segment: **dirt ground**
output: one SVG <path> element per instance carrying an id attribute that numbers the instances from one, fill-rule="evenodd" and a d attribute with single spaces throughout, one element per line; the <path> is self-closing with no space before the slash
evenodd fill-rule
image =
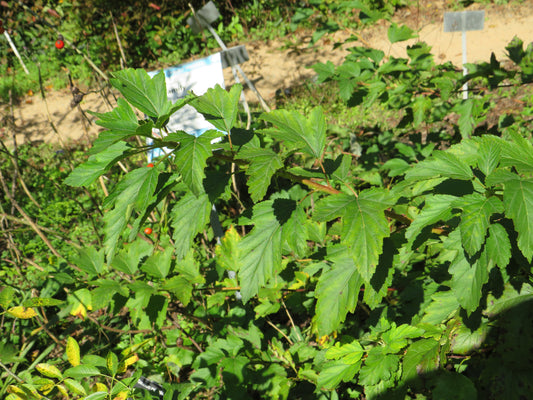
<path id="1" fill-rule="evenodd" d="M 389 56 L 404 57 L 406 46 L 421 40 L 429 44 L 437 61 L 450 61 L 459 67 L 462 63 L 462 41 L 460 32 L 443 33 L 443 14 L 449 2 L 442 0 L 420 0 L 417 7 L 402 10 L 393 18 L 396 22 L 408 25 L 419 34 L 417 39 L 391 45 L 387 38 L 388 23 L 383 21 L 357 32 L 341 31 L 323 38 L 313 46 L 309 46 L 310 36 L 303 32 L 297 32 L 291 37 L 276 41 L 244 43 L 251 59 L 241 66 L 268 104 L 273 104 L 276 90 L 287 88 L 313 77 L 314 71 L 308 67 L 318 62 L 332 61 L 335 65 L 342 63 L 349 47 L 356 45 L 369 46 L 383 50 Z M 35 89 L 35 95 L 24 100 L 13 111 L 17 144 L 32 142 L 59 142 L 65 144 L 71 142 L 88 141 L 97 134 L 100 128 L 93 123 L 93 118 L 81 110 L 104 112 L 111 110 L 110 105 L 100 93 L 88 93 L 78 107 L 71 108 L 72 94 L 69 90 L 47 92 L 45 102 Z M 484 30 L 467 32 L 467 48 L 468 62 L 488 61 L 493 51 L 499 60 L 505 56 L 505 46 L 517 35 L 526 45 L 533 42 L 533 0 L 526 0 L 519 4 L 485 7 L 475 6 L 469 9 L 485 9 Z M 352 42 L 334 49 L 335 43 L 341 43 L 354 34 L 361 39 L 357 42 Z M 12 132 L 0 127 L 0 134 L 8 143 L 12 141 Z M 227 87 L 234 82 L 231 70 L 227 68 L 224 72 Z M 251 91 L 247 90 L 246 95 L 251 102 L 257 100 Z M 0 114 L 5 115 L 10 111 L 5 108 Z M 113 96 L 106 96 L 113 104 Z"/>

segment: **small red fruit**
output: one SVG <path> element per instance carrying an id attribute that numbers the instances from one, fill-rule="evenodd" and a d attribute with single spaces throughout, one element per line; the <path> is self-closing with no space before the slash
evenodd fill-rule
<path id="1" fill-rule="evenodd" d="M 57 39 L 55 43 L 55 47 L 58 49 L 63 49 L 64 47 L 64 41 L 60 39 Z"/>
<path id="2" fill-rule="evenodd" d="M 147 163 L 147 167 L 151 168 L 155 166 L 154 165 L 153 163 L 149 163 L 148 165 Z"/>
<path id="3" fill-rule="evenodd" d="M 148 235 L 152 234 L 153 230 L 152 232 L 152 228 L 148 227 L 144 229 L 144 233 L 147 235 Z"/>

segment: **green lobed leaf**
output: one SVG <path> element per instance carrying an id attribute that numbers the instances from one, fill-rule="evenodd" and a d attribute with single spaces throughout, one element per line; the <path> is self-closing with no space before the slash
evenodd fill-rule
<path id="1" fill-rule="evenodd" d="M 111 266 L 116 269 L 126 274 L 133 275 L 138 271 L 138 266 L 141 259 L 151 254 L 153 250 L 153 245 L 139 238 L 138 239 L 124 246 L 112 261 Z"/>
<path id="2" fill-rule="evenodd" d="M 175 274 L 164 281 L 162 288 L 170 292 L 185 306 L 189 304 L 192 297 L 192 292 L 194 288 L 194 284 L 200 284 L 205 283 L 205 278 L 200 272 L 199 266 L 193 255 L 193 251 L 191 251 L 182 259 L 176 263 Z"/>
<path id="3" fill-rule="evenodd" d="M 475 126 L 475 119 L 473 115 L 474 103 L 473 99 L 467 99 L 455 104 L 453 110 L 459 114 L 459 118 L 458 123 L 459 130 L 463 139 L 467 139 L 471 137 L 473 131 Z"/>
<path id="4" fill-rule="evenodd" d="M 335 75 L 335 65 L 330 61 L 325 62 L 327 63 L 317 63 L 311 66 L 311 67 L 317 74 L 318 78 L 318 83 L 320 83 L 324 82 L 329 79 L 333 76 Z"/>
<path id="5" fill-rule="evenodd" d="M 174 276 L 166 280 L 164 286 L 163 284 L 163 289 L 167 290 L 173 294 L 184 306 L 187 306 L 191 300 L 193 287 L 192 283 L 182 276 Z"/>
<path id="6" fill-rule="evenodd" d="M 235 123 L 238 111 L 238 104 L 242 90 L 242 86 L 237 84 L 232 86 L 228 93 L 218 84 L 213 88 L 208 89 L 205 94 L 192 100 L 190 104 L 199 112 L 212 124 L 219 130 L 223 132 L 229 133 Z"/>
<path id="7" fill-rule="evenodd" d="M 130 135 L 134 135 L 139 125 L 137 117 L 134 111 L 128 103 L 122 98 L 117 98 L 117 104 L 112 111 L 105 113 L 90 112 L 88 113 L 98 118 L 96 124 L 115 132 L 123 134 L 125 138 Z"/>
<path id="8" fill-rule="evenodd" d="M 464 180 L 471 180 L 474 176 L 472 171 L 468 164 L 460 158 L 449 151 L 440 151 L 438 150 L 433 152 L 432 157 L 424 160 L 417 164 L 407 172 L 406 179 L 411 179 L 415 180 L 435 178 L 439 175 L 445 177 Z"/>
<path id="9" fill-rule="evenodd" d="M 408 40 L 412 38 L 416 38 L 417 36 L 412 29 L 405 25 L 398 26 L 396 23 L 392 23 L 388 30 L 387 35 L 390 42 L 394 43 Z"/>
<path id="10" fill-rule="evenodd" d="M 343 246 L 339 246 L 329 250 L 335 253 L 330 257 L 331 265 L 330 269 L 322 273 L 317 284 L 315 295 L 317 302 L 315 311 L 314 322 L 319 336 L 327 335 L 339 328 L 340 324 L 344 321 L 348 312 L 353 312 L 357 304 L 361 287 L 364 281 L 357 269 L 356 265 L 349 249 Z"/>
<path id="11" fill-rule="evenodd" d="M 402 175 L 407 171 L 409 170 L 409 164 L 407 161 L 403 160 L 400 158 L 392 158 L 386 162 L 380 168 L 386 171 L 389 171 L 388 175 L 391 177 L 396 177 L 394 176 Z"/>
<path id="12" fill-rule="evenodd" d="M 431 303 L 426 307 L 422 322 L 434 325 L 437 325 L 444 322 L 452 316 L 458 309 L 460 305 L 453 291 L 443 291 L 434 293 L 431 297 Z"/>
<path id="13" fill-rule="evenodd" d="M 333 361 L 325 364 L 325 365 L 318 375 L 317 384 L 318 388 L 325 390 L 329 390 L 333 389 L 339 385 L 341 381 L 351 381 L 360 368 L 361 362 L 354 364 L 347 364 L 342 361 Z"/>
<path id="14" fill-rule="evenodd" d="M 247 184 L 249 188 L 250 195 L 253 201 L 257 202 L 263 199 L 270 185 L 271 178 L 277 170 L 283 167 L 283 164 L 280 156 L 276 153 L 269 149 L 259 148 L 242 149 L 237 155 L 237 159 L 242 159 L 250 162 L 250 163 L 246 171 L 248 178 Z"/>
<path id="15" fill-rule="evenodd" d="M 197 196 L 204 192 L 203 181 L 205 174 L 204 170 L 207 164 L 207 160 L 212 154 L 211 145 L 211 141 L 216 138 L 221 136 L 222 133 L 210 130 L 197 137 L 193 136 L 183 132 L 177 132 L 171 133 L 162 140 L 167 141 L 174 141 L 180 143 L 180 147 L 174 151 L 175 158 L 174 160 L 175 164 L 183 178 L 183 180 L 192 192 Z"/>
<path id="16" fill-rule="evenodd" d="M 148 204 L 152 200 L 152 196 L 156 183 L 153 168 L 138 168 L 128 173 L 116 187 L 107 204 L 114 202 L 114 208 L 106 213 L 103 218 L 105 223 L 105 236 L 104 246 L 108 261 L 111 262 L 114 256 L 116 245 L 120 236 L 126 227 L 135 205 L 138 213 L 143 214 Z M 147 193 L 142 191 L 149 191 Z"/>
<path id="17" fill-rule="evenodd" d="M 297 255 L 303 257 L 309 249 L 307 241 L 308 235 L 308 224 L 309 220 L 306 213 L 305 208 L 301 203 L 296 203 L 290 217 L 283 226 L 282 237 L 283 242 L 287 244 L 291 251 Z"/>
<path id="18" fill-rule="evenodd" d="M 471 256 L 478 252 L 482 247 L 485 241 L 487 230 L 490 224 L 490 219 L 493 214 L 503 212 L 503 204 L 496 196 L 486 197 L 478 193 L 468 195 L 457 198 L 452 204 L 452 207 L 462 208 L 461 219 L 459 226 L 461 233 L 463 246 L 467 253 Z"/>
<path id="19" fill-rule="evenodd" d="M 156 294 L 157 288 L 143 281 L 137 281 L 129 285 L 131 294 L 126 303 L 125 306 L 129 308 L 130 315 L 133 322 L 139 329 L 143 329 L 144 326 L 151 326 L 146 310 L 152 296 Z"/>
<path id="20" fill-rule="evenodd" d="M 362 301 L 371 309 L 375 309 L 389 293 L 389 289 L 392 284 L 395 270 L 391 261 L 393 261 L 392 256 L 394 249 L 390 244 L 390 240 L 386 239 L 385 243 L 389 243 L 383 253 L 383 257 L 380 257 L 380 260 L 370 281 L 365 283 Z"/>
<path id="21" fill-rule="evenodd" d="M 67 177 L 64 182 L 65 184 L 76 187 L 86 186 L 92 183 L 100 176 L 107 172 L 115 163 L 117 161 L 121 159 L 126 151 L 130 148 L 129 145 L 123 142 L 119 142 L 110 146 L 100 153 L 90 156 L 86 162 L 76 167 Z"/>
<path id="22" fill-rule="evenodd" d="M 488 282 L 489 272 L 493 265 L 492 261 L 488 257 L 486 251 L 483 251 L 477 260 L 468 260 L 463 252 L 460 248 L 455 259 L 450 263 L 449 272 L 452 276 L 450 286 L 460 305 L 469 313 L 474 311 L 478 308 L 482 294 L 482 288 L 484 284 Z M 454 231 L 451 235 L 460 234 L 458 231 Z"/>
<path id="23" fill-rule="evenodd" d="M 324 160 L 324 166 L 327 174 L 334 180 L 341 182 L 346 182 L 350 176 L 350 172 L 352 160 L 351 157 L 346 154 L 343 154 L 338 156 L 335 160 L 327 159 Z"/>
<path id="24" fill-rule="evenodd" d="M 324 150 L 326 139 L 326 128 L 325 119 L 322 109 L 318 107 L 312 110 L 308 118 L 306 118 L 295 111 L 281 110 L 275 110 L 269 113 L 262 114 L 261 118 L 266 121 L 272 123 L 275 127 L 264 129 L 260 132 L 268 134 L 277 139 L 291 144 L 296 146 L 315 158 L 320 158 Z"/>
<path id="25" fill-rule="evenodd" d="M 341 239 L 341 243 L 347 246 L 350 250 L 358 271 L 367 283 L 371 281 L 383 247 L 383 239 L 390 235 L 388 223 L 383 211 L 390 206 L 387 191 L 379 189 L 368 189 L 360 193 L 358 197 L 348 195 L 343 193 L 326 197 L 317 202 L 314 215 L 314 219 L 322 222 L 326 222 L 341 216 L 343 222 Z"/>
<path id="26" fill-rule="evenodd" d="M 405 324 L 398 326 L 393 322 L 390 330 L 383 332 L 382 339 L 385 343 L 385 348 L 384 352 L 389 353 L 397 353 L 408 344 L 407 339 L 412 339 L 420 337 L 424 333 L 423 329 L 412 326 Z"/>
<path id="27" fill-rule="evenodd" d="M 144 69 L 126 69 L 124 70 L 115 72 L 110 80 L 111 84 L 118 89 L 128 102 L 145 114 L 151 117 L 157 118 L 161 116 L 168 115 L 172 105 L 168 99 L 164 71 L 159 72 L 152 79 Z"/>
<path id="28" fill-rule="evenodd" d="M 97 154 L 117 142 L 136 135 L 148 137 L 152 136 L 152 128 L 155 126 L 151 120 L 145 120 L 139 121 L 135 113 L 129 104 L 124 99 L 120 98 L 117 101 L 117 106 L 110 112 L 103 114 L 87 111 L 99 119 L 95 123 L 108 129 L 101 132 L 93 143 L 88 152 L 89 155 Z"/>
<path id="29" fill-rule="evenodd" d="M 342 359 L 343 362 L 347 364 L 354 364 L 360 361 L 363 356 L 365 351 L 359 342 L 355 341 L 341 346 L 339 342 L 335 343 L 335 346 L 328 348 L 326 355 L 326 359 Z"/>
<path id="30" fill-rule="evenodd" d="M 173 238 L 176 250 L 176 256 L 178 260 L 183 258 L 188 252 L 196 235 L 205 228 L 205 226 L 209 223 L 211 211 L 211 205 L 208 197 L 205 193 L 197 197 L 193 193 L 188 193 L 178 201 L 172 209 L 170 214 L 171 218 L 171 226 L 173 229 Z"/>
<path id="31" fill-rule="evenodd" d="M 519 173 L 524 174 L 533 173 L 533 146 L 530 140 L 526 139 L 518 133 L 509 133 L 511 141 L 506 141 L 500 140 L 501 146 L 501 165 L 516 168 Z"/>
<path id="32" fill-rule="evenodd" d="M 486 176 L 490 175 L 497 167 L 500 161 L 502 144 L 503 140 L 495 137 L 490 138 L 486 135 L 482 137 L 482 140 L 479 145 L 478 156 L 478 167 L 481 171 Z"/>
<path id="33" fill-rule="evenodd" d="M 511 258 L 511 244 L 508 233 L 501 224 L 496 223 L 490 225 L 488 229 L 489 235 L 486 241 L 486 249 L 489 259 L 500 268 L 504 268 L 508 265 Z"/>
<path id="34" fill-rule="evenodd" d="M 78 255 L 72 259 L 72 262 L 82 270 L 87 273 L 93 275 L 97 275 L 102 273 L 104 269 L 104 253 L 103 249 L 98 250 L 94 247 L 85 247 L 78 250 Z"/>
<path id="35" fill-rule="evenodd" d="M 158 179 L 159 173 L 157 169 L 148 167 L 144 167 L 139 169 L 142 171 L 139 175 L 139 179 L 144 181 L 140 185 L 137 195 L 135 199 L 135 208 L 141 213 L 156 199 L 154 194 L 158 183 Z"/>
<path id="36" fill-rule="evenodd" d="M 402 369 L 402 380 L 407 382 L 417 377 L 419 373 L 427 373 L 437 369 L 439 365 L 439 352 L 440 346 L 439 342 L 431 338 L 419 340 L 411 344 L 408 348 L 403 360 Z"/>
<path id="37" fill-rule="evenodd" d="M 421 97 L 416 97 L 412 104 L 413 112 L 413 118 L 414 116 L 413 124 L 415 128 L 417 127 L 427 119 L 427 115 L 430 111 L 433 104 L 430 98 L 423 96 L 419 96 Z"/>
<path id="38" fill-rule="evenodd" d="M 250 363 L 250 359 L 244 356 L 240 355 L 235 357 L 229 357 L 222 360 L 219 365 L 223 372 L 222 373 L 225 382 L 230 382 L 233 384 L 237 383 L 241 384 L 245 381 L 247 369 L 248 364 Z"/>
<path id="39" fill-rule="evenodd" d="M 457 197 L 449 195 L 435 195 L 431 196 L 427 196 L 425 202 L 425 206 L 417 216 L 413 220 L 406 231 L 406 237 L 408 240 L 408 245 L 411 246 L 423 229 L 429 226 L 431 226 L 441 221 L 448 221 L 452 216 L 452 211 L 451 204 L 458 199 Z"/>
<path id="40" fill-rule="evenodd" d="M 359 375 L 359 383 L 365 386 L 374 385 L 381 381 L 388 381 L 398 369 L 400 365 L 400 356 L 389 354 L 385 355 L 380 347 L 374 347 L 369 352 L 364 364 L 361 368 Z"/>
<path id="41" fill-rule="evenodd" d="M 174 250 L 171 245 L 166 244 L 166 249 L 163 251 L 159 251 L 157 250 L 152 253 L 144 263 L 141 269 L 149 275 L 149 276 L 161 279 L 165 279 L 168 275 L 170 271 L 172 259 L 173 254 Z M 168 236 L 167 241 L 168 243 Z"/>
<path id="42" fill-rule="evenodd" d="M 518 247 L 526 258 L 531 262 L 533 255 L 533 178 L 521 178 L 515 175 L 515 179 L 510 179 L 504 183 L 504 188 L 503 201 L 506 213 L 513 221 L 515 229 L 518 233 L 518 237 L 517 241 Z"/>
<path id="43" fill-rule="evenodd" d="M 281 272 L 281 255 L 282 223 L 276 214 L 275 201 L 265 201 L 254 206 L 252 220 L 254 227 L 251 232 L 244 237 L 238 244 L 240 255 L 238 276 L 240 284 L 243 301 L 246 302 L 258 292 L 259 288 L 277 273 Z"/>
<path id="44" fill-rule="evenodd" d="M 378 73 L 382 75 L 388 74 L 392 74 L 396 72 L 408 71 L 411 69 L 407 64 L 407 60 L 403 58 L 390 57 L 389 60 L 379 66 Z M 370 95 L 369 102 L 375 101 L 379 95 L 386 89 L 386 84 L 381 81 L 373 82 L 370 86 L 371 88 L 370 93 L 377 91 L 375 96 Z M 417 99 L 421 99 L 423 97 L 415 98 L 415 103 Z"/>
<path id="45" fill-rule="evenodd" d="M 205 279 L 204 275 L 200 271 L 200 267 L 198 262 L 194 256 L 195 252 L 192 249 L 183 259 L 176 263 L 175 272 L 179 274 L 193 284 L 201 284 L 205 283 Z"/>
<path id="46" fill-rule="evenodd" d="M 92 305 L 95 310 L 104 308 L 108 306 L 113 302 L 113 296 L 118 293 L 124 297 L 128 297 L 129 293 L 128 287 L 116 281 L 108 279 L 100 279 L 94 282 L 96 286 L 91 292 Z M 115 257 L 114 261 L 117 259 Z"/>

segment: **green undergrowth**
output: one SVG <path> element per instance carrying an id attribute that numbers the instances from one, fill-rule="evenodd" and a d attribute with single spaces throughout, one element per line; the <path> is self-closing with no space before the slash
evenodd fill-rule
<path id="1" fill-rule="evenodd" d="M 153 2 L 139 1 L 127 3 L 112 3 L 95 0 L 88 2 L 69 2 L 53 3 L 41 0 L 31 5 L 15 2 L 2 9 L 4 13 L 0 17 L 4 28 L 8 30 L 30 73 L 27 77 L 15 55 L 8 45 L 0 47 L 0 96 L 6 103 L 9 99 L 9 93 L 16 98 L 31 90 L 36 93 L 39 89 L 38 64 L 41 68 L 43 84 L 58 89 L 68 85 L 67 68 L 76 85 L 97 86 L 101 78 L 100 73 L 90 66 L 88 59 L 99 69 L 107 74 L 125 67 L 158 68 L 162 65 L 175 65 L 202 55 L 206 55 L 220 47 L 217 41 L 207 32 L 194 34 L 186 21 L 192 15 L 187 1 L 157 4 Z M 366 0 L 333 2 L 328 0 L 288 1 L 273 1 L 256 0 L 215 2 L 222 16 L 211 25 L 227 45 L 247 43 L 251 40 L 262 41 L 283 37 L 302 29 L 313 30 L 312 44 L 323 36 L 341 29 L 354 29 L 364 24 L 371 24 L 380 19 L 390 17 L 397 8 L 409 3 L 403 0 L 375 2 Z M 54 43 L 63 36 L 65 47 L 57 50 Z M 197 10 L 203 6 L 204 2 L 191 2 Z"/>

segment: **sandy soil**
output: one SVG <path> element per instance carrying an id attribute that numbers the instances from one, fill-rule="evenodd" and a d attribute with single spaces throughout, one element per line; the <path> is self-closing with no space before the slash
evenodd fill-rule
<path id="1" fill-rule="evenodd" d="M 307 67 L 319 62 L 330 61 L 337 65 L 341 63 L 347 53 L 346 48 L 355 45 L 369 46 L 383 50 L 389 56 L 404 57 L 406 46 L 420 40 L 429 44 L 436 59 L 444 62 L 449 60 L 460 68 L 462 61 L 462 46 L 461 33 L 443 33 L 443 15 L 447 1 L 440 0 L 419 0 L 419 7 L 401 10 L 394 18 L 398 23 L 405 23 L 417 32 L 419 37 L 410 41 L 398 43 L 391 46 L 387 38 L 388 23 L 384 21 L 358 32 L 341 31 L 326 37 L 313 46 L 309 46 L 309 36 L 304 32 L 296 32 L 294 36 L 283 40 L 245 43 L 250 59 L 242 68 L 268 103 L 272 105 L 276 90 L 290 87 L 312 77 L 315 72 Z M 14 123 L 17 143 L 42 141 L 66 143 L 90 140 L 101 129 L 92 122 L 93 118 L 81 110 L 101 112 L 110 111 L 110 105 L 105 98 L 113 102 L 113 96 L 103 96 L 98 93 L 88 93 L 78 107 L 71 108 L 72 94 L 69 90 L 47 92 L 45 102 L 38 93 L 24 100 L 20 105 L 14 108 Z M 505 56 L 505 47 L 516 35 L 526 44 L 533 42 L 533 1 L 527 0 L 520 4 L 504 6 L 491 6 L 486 9 L 484 30 L 467 33 L 468 62 L 488 61 L 493 51 L 500 60 Z M 355 33 L 361 40 L 334 49 L 334 44 L 342 42 Z M 12 130 L 1 124 L 0 134 L 8 143 L 12 141 Z M 227 87 L 234 82 L 231 69 L 226 69 L 224 73 Z M 251 101 L 257 100 L 252 92 L 247 90 L 247 98 Z M 3 109 L 0 115 L 3 119 L 9 113 L 9 109 Z M 484 9 L 478 6 L 470 9 Z"/>

